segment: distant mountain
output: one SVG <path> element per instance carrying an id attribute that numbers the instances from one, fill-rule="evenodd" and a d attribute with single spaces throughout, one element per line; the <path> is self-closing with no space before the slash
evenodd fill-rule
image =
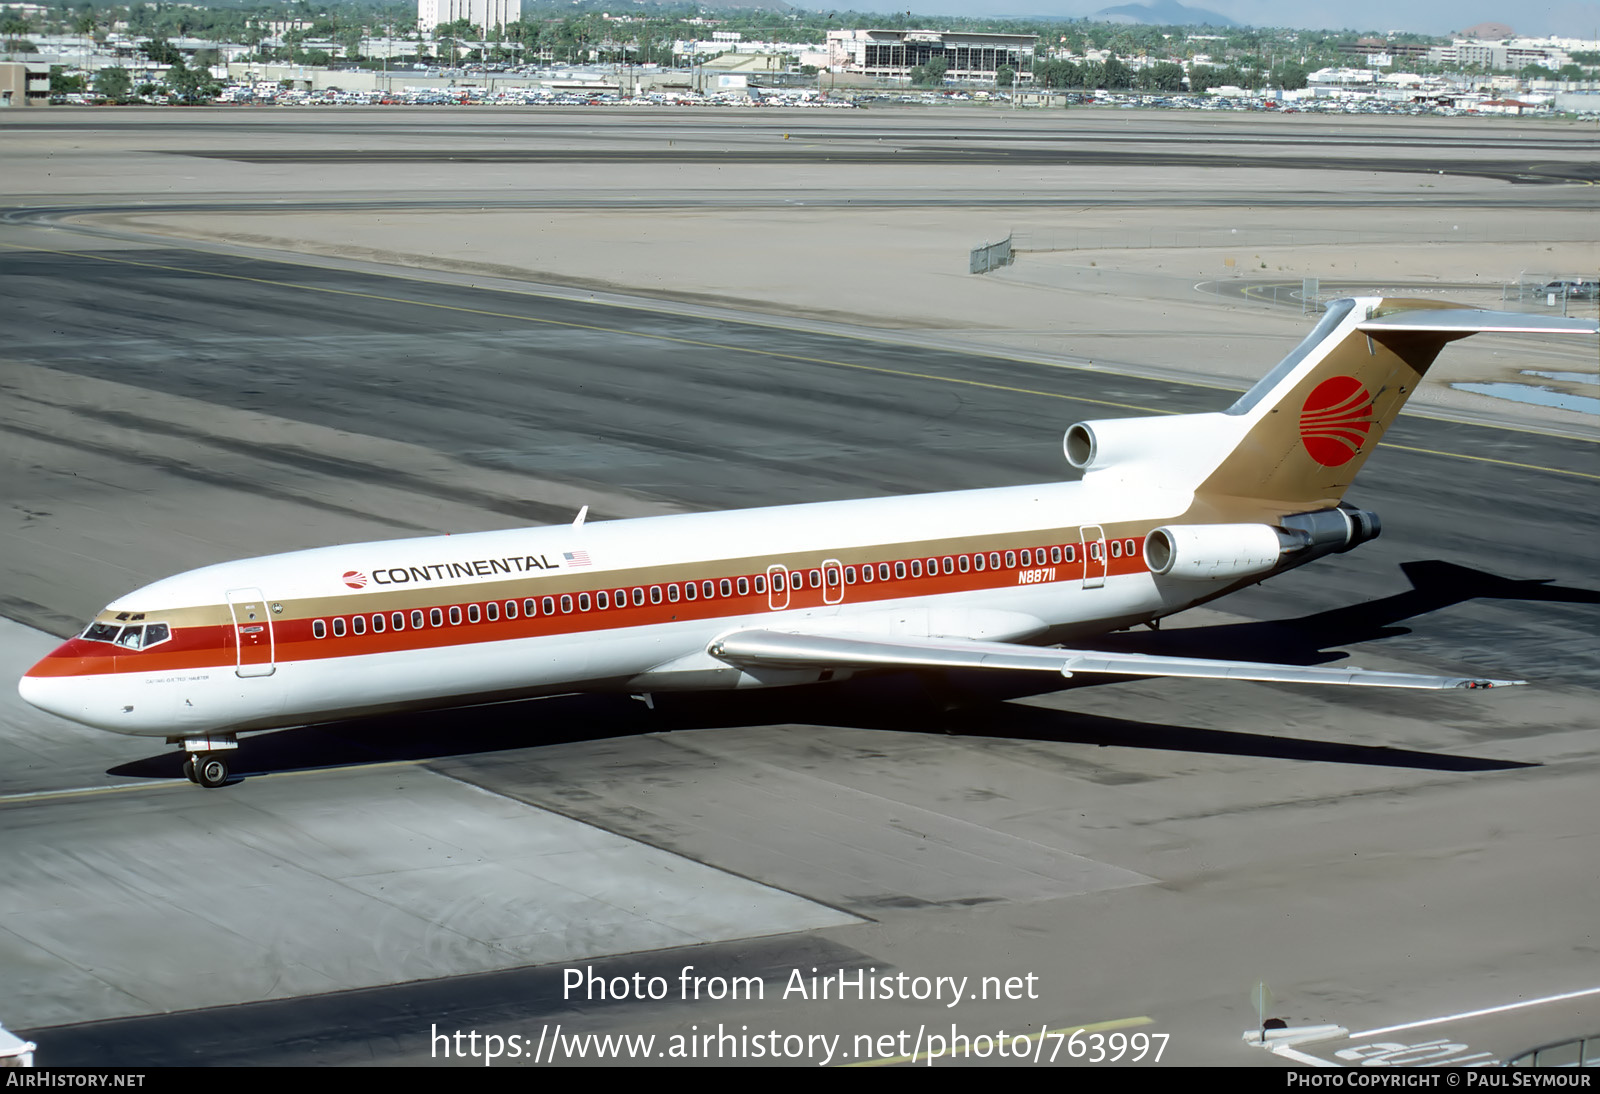
<path id="1" fill-rule="evenodd" d="M 1155 0 L 1151 3 L 1130 3 L 1102 9 L 1089 18 L 1096 21 L 1151 25 L 1232 27 L 1239 25 L 1224 15 L 1205 9 L 1190 7 L 1172 0 Z"/>

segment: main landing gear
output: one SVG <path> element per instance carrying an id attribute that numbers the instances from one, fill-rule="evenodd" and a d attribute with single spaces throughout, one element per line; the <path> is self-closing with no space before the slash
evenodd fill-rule
<path id="1" fill-rule="evenodd" d="M 229 781 L 230 771 L 225 752 L 238 748 L 237 741 L 232 734 L 203 738 L 169 738 L 169 743 L 176 744 L 189 754 L 182 764 L 183 775 L 190 781 L 208 789 L 219 788 Z"/>

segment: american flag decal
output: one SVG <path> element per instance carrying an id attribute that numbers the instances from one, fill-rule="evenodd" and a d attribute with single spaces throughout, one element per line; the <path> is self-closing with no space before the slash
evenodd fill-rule
<path id="1" fill-rule="evenodd" d="M 570 552 L 563 552 L 563 557 L 566 563 L 572 566 L 590 566 L 592 563 L 589 555 L 587 551 L 579 550 Z"/>

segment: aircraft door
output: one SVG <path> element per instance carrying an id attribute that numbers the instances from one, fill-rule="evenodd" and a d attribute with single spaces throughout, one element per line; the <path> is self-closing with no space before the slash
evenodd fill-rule
<path id="1" fill-rule="evenodd" d="M 835 559 L 829 559 L 822 562 L 823 585 L 823 600 L 825 604 L 836 605 L 842 602 L 844 595 L 844 586 L 841 562 Z"/>
<path id="2" fill-rule="evenodd" d="M 1100 526 L 1085 526 L 1080 529 L 1084 559 L 1084 573 L 1083 588 L 1087 589 L 1103 587 L 1107 569 L 1107 547 L 1103 530 Z"/>
<path id="3" fill-rule="evenodd" d="M 227 590 L 226 596 L 233 618 L 237 653 L 236 672 L 239 677 L 271 676 L 275 671 L 274 638 L 270 611 L 260 590 L 253 588 Z"/>
<path id="4" fill-rule="evenodd" d="M 771 564 L 767 570 L 767 577 L 769 604 L 770 610 L 782 610 L 788 607 L 790 598 L 788 569 L 781 564 Z"/>

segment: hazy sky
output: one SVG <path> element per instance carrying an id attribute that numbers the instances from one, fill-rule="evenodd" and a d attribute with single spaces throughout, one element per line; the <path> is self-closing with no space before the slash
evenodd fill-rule
<path id="1" fill-rule="evenodd" d="M 1369 30 L 1399 30 L 1441 35 L 1486 21 L 1506 23 L 1519 34 L 1534 36 L 1551 34 L 1592 39 L 1600 32 L 1600 3 L 1589 0 L 1345 0 L 1339 3 L 1285 0 L 1181 0 L 1189 6 L 1211 10 L 1248 25 Z M 896 0 L 857 0 L 847 6 L 859 11 L 910 11 L 931 15 L 1050 15 L 1079 18 L 1130 0 L 917 0 L 898 6 Z"/>

